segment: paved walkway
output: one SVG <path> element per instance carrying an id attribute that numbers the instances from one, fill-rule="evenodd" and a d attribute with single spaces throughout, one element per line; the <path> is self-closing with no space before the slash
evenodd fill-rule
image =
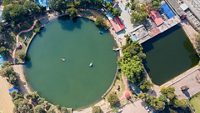
<path id="1" fill-rule="evenodd" d="M 144 102 L 143 104 L 142 100 L 138 100 L 133 103 L 127 104 L 127 105 L 123 107 L 122 113 L 148 113 L 148 112 L 144 107 Z"/>
<path id="2" fill-rule="evenodd" d="M 15 62 L 16 56 L 16 52 L 17 48 L 20 43 L 19 42 L 19 36 L 23 33 L 29 32 L 29 31 L 33 30 L 33 29 L 38 21 L 39 20 L 35 20 L 33 24 L 29 29 L 25 30 L 22 31 L 17 34 L 16 39 L 16 46 L 13 51 L 12 56 L 14 64 L 17 62 Z"/>
<path id="3" fill-rule="evenodd" d="M 161 87 L 166 87 L 171 86 L 179 82 L 183 79 L 189 76 L 190 74 L 191 73 L 195 71 L 196 70 L 200 69 L 200 68 L 198 65 L 194 67 L 181 74 L 173 79 L 167 82 L 160 86 Z M 184 85 L 185 85 L 185 83 L 181 84 Z M 191 82 L 190 80 L 189 82 Z M 200 89 L 199 88 L 199 90 L 200 90 Z"/>
<path id="4" fill-rule="evenodd" d="M 131 22 L 131 17 L 129 13 L 128 9 L 124 8 L 126 7 L 127 0 L 115 0 L 120 4 L 118 4 L 121 10 L 121 14 L 120 18 L 124 24 L 125 26 L 125 32 L 120 33 L 117 35 L 121 38 L 124 38 L 124 35 L 131 32 L 134 28 L 133 24 Z"/>
<path id="5" fill-rule="evenodd" d="M 8 91 L 10 87 L 11 88 L 10 84 L 7 82 L 6 78 L 4 78 L 0 76 L 0 113 L 13 113 L 14 107 L 14 105 L 12 101 L 12 97 L 10 95 Z"/>
<path id="6" fill-rule="evenodd" d="M 199 92 L 200 92 L 200 80 L 197 80 L 197 76 L 199 79 L 200 75 L 200 66 L 196 65 L 198 66 L 196 66 L 185 72 L 180 75 L 174 79 L 172 81 L 165 84 L 162 86 L 171 86 L 175 88 L 175 93 L 177 94 L 178 98 L 183 99 L 187 99 Z M 187 91 L 183 92 L 181 89 L 182 86 L 187 86 L 189 89 Z"/>
<path id="7" fill-rule="evenodd" d="M 127 78 L 125 75 L 122 75 L 122 80 L 125 86 L 125 89 L 121 98 L 120 97 L 121 100 L 126 99 L 128 99 L 126 98 L 132 95 L 132 94 L 129 88 L 129 86 Z"/>

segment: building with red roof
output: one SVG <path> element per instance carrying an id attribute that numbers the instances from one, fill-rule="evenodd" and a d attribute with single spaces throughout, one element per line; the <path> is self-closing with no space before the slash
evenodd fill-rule
<path id="1" fill-rule="evenodd" d="M 154 21 L 157 26 L 161 25 L 164 21 L 160 15 L 159 12 L 158 12 L 154 10 L 153 9 L 150 13 L 150 16 L 153 21 Z"/>
<path id="2" fill-rule="evenodd" d="M 116 33 L 117 33 L 125 29 L 125 27 L 123 23 L 121 21 L 119 17 L 114 17 L 113 19 L 109 20 L 112 26 Z"/>

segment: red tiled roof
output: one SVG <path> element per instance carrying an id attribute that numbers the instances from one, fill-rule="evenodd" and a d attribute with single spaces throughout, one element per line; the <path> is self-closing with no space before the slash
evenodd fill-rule
<path id="1" fill-rule="evenodd" d="M 113 19 L 109 20 L 114 29 L 116 33 L 121 31 L 125 29 L 125 26 L 124 25 L 118 17 L 114 17 Z"/>
<path id="2" fill-rule="evenodd" d="M 164 21 L 161 17 L 159 13 L 160 12 L 158 12 L 154 10 L 153 9 L 150 13 L 150 16 L 154 22 L 155 22 L 157 26 L 161 25 Z"/>
<path id="3" fill-rule="evenodd" d="M 153 37 L 159 34 L 160 32 L 161 31 L 157 28 L 152 28 L 154 29 L 151 29 L 149 34 L 152 38 Z"/>

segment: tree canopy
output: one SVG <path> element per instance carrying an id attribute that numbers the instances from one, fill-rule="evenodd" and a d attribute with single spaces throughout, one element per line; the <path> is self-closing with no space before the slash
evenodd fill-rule
<path id="1" fill-rule="evenodd" d="M 142 72 L 143 74 L 144 68 L 142 62 L 142 60 L 146 57 L 144 53 L 141 51 L 143 50 L 141 46 L 141 45 L 136 42 L 130 42 L 132 43 L 128 44 L 124 47 L 123 48 L 123 56 L 119 61 L 119 65 L 123 74 L 127 76 L 128 80 L 132 82 L 136 82 L 140 81 L 142 77 L 141 76 Z"/>
<path id="2" fill-rule="evenodd" d="M 148 12 L 146 8 L 146 5 L 144 4 L 138 4 L 134 7 L 136 8 L 132 11 L 131 16 L 131 22 L 134 23 L 140 23 L 144 22 L 144 19 L 145 21 L 148 15 Z"/>
<path id="3" fill-rule="evenodd" d="M 156 9 L 160 8 L 161 2 L 163 0 L 152 0 L 151 5 L 152 8 L 155 9 Z"/>
<path id="4" fill-rule="evenodd" d="M 92 113 L 103 113 L 100 107 L 101 106 L 93 106 L 92 109 Z"/>
<path id="5" fill-rule="evenodd" d="M 49 0 L 49 7 L 54 10 L 58 12 L 63 13 L 66 11 L 67 6 L 67 2 L 64 0 Z"/>
<path id="6" fill-rule="evenodd" d="M 111 93 L 108 97 L 107 99 L 111 106 L 111 107 L 115 107 L 119 102 L 119 98 L 118 98 L 117 94 L 113 93 Z"/>
<path id="7" fill-rule="evenodd" d="M 12 22 L 16 23 L 24 21 L 26 19 L 28 18 L 26 17 L 33 16 L 35 14 L 39 13 L 41 11 L 40 7 L 33 2 L 31 1 L 26 1 L 22 3 L 16 2 L 18 3 L 13 3 L 6 5 L 5 6 L 3 11 L 2 14 L 3 19 L 4 19 L 8 22 Z"/>

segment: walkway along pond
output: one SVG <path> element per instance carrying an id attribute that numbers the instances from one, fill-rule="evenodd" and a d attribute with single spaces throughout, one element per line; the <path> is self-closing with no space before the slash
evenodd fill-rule
<path id="1" fill-rule="evenodd" d="M 144 63 L 146 69 L 155 84 L 160 85 L 175 77 L 183 72 L 196 65 L 198 64 L 199 58 L 191 43 L 183 30 L 179 24 L 171 29 L 153 38 L 142 44 L 145 54 L 146 52 L 147 57 L 146 61 Z"/>
<path id="2" fill-rule="evenodd" d="M 107 32 L 100 34 L 98 28 L 94 24 L 94 23 L 86 19 L 80 18 L 74 21 L 74 22 L 65 18 L 54 20 L 48 24 L 46 26 L 42 33 L 37 35 L 32 42 L 28 51 L 28 55 L 31 57 L 31 61 L 27 63 L 24 68 L 27 77 L 27 81 L 29 82 L 31 87 L 38 92 L 41 96 L 45 98 L 52 103 L 67 107 L 78 108 L 87 106 L 99 100 L 109 87 L 113 80 L 115 75 L 117 64 L 117 57 L 115 53 L 112 49 L 115 43 L 111 35 Z M 88 67 L 91 62 L 93 63 L 93 67 Z M 65 61 L 61 60 L 65 58 Z"/>

